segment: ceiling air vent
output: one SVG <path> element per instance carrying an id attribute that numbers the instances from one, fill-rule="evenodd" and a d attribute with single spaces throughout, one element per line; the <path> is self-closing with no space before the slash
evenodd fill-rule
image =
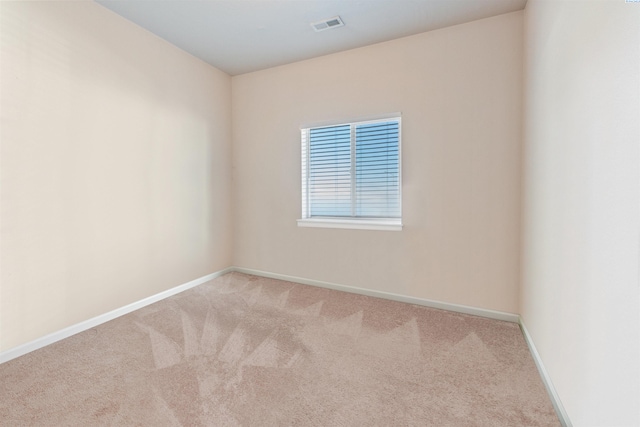
<path id="1" fill-rule="evenodd" d="M 323 31 L 328 29 L 340 27 L 345 25 L 341 18 L 339 16 L 335 16 L 335 17 L 313 23 L 311 25 L 317 33 L 318 32 Z"/>

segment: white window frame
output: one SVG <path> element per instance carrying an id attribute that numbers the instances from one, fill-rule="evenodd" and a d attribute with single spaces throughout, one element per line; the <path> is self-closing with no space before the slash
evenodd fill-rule
<path id="1" fill-rule="evenodd" d="M 372 117 L 325 122 L 301 126 L 301 176 L 302 216 L 297 221 L 298 227 L 328 228 L 370 230 L 401 231 L 403 226 L 402 221 L 402 122 L 400 112 Z M 310 129 L 315 128 L 345 125 L 360 125 L 378 122 L 387 120 L 398 120 L 398 165 L 400 218 L 372 218 L 350 217 L 311 217 L 309 211 L 309 176 L 308 169 L 310 160 L 309 155 L 307 136 Z M 352 156 L 355 149 L 355 144 L 351 144 Z"/>

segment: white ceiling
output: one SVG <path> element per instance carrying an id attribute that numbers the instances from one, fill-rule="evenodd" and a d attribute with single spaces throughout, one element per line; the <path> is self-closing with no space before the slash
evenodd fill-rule
<path id="1" fill-rule="evenodd" d="M 368 45 L 523 9 L 527 0 L 95 0 L 100 4 L 230 75 L 236 75 Z M 337 16 L 343 19 L 345 26 L 315 33 L 310 23 Z"/>

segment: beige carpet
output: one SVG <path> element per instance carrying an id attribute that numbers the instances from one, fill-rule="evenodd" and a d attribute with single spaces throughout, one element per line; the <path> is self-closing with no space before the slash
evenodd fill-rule
<path id="1" fill-rule="evenodd" d="M 46 425 L 51 426 L 135 425 L 156 426 L 273 426 L 288 425 L 311 426 L 550 426 L 560 425 L 517 324 L 513 324 L 330 290 L 240 274 L 232 272 L 213 281 L 11 361 L 0 365 L 0 426 Z"/>

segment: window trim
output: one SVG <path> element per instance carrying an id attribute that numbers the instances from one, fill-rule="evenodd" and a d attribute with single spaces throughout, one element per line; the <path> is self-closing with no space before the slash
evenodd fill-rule
<path id="1" fill-rule="evenodd" d="M 343 120 L 334 120 L 311 124 L 300 125 L 301 139 L 301 159 L 304 154 L 305 159 L 301 165 L 301 195 L 302 213 L 301 218 L 297 220 L 298 227 L 327 228 L 373 230 L 402 231 L 402 154 L 402 113 L 391 113 L 387 114 Z M 398 119 L 398 168 L 399 186 L 398 190 L 400 218 L 331 217 L 309 217 L 309 173 L 303 169 L 309 167 L 308 131 L 313 128 L 329 127 L 343 125 L 359 125 L 388 120 Z M 355 144 L 351 144 L 352 156 L 355 149 Z"/>
<path id="2" fill-rule="evenodd" d="M 298 227 L 321 228 L 354 229 L 365 230 L 402 231 L 403 225 L 400 218 L 394 219 L 386 219 L 382 218 L 376 219 L 369 219 L 355 218 L 351 219 L 346 217 L 344 218 L 320 217 L 322 218 L 314 218 L 298 219 L 297 222 Z"/>

